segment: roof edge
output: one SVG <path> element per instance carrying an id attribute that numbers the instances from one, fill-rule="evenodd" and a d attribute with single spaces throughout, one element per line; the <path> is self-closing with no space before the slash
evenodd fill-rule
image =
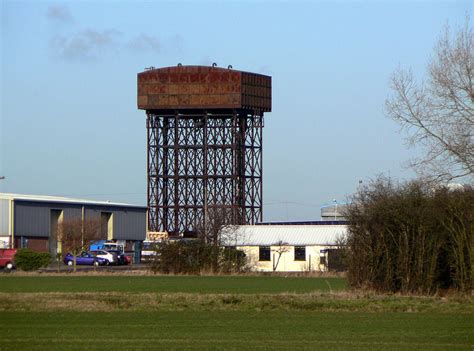
<path id="1" fill-rule="evenodd" d="M 57 196 L 41 195 L 18 194 L 12 193 L 0 193 L 0 199 L 6 199 L 16 201 L 43 202 L 56 203 L 60 203 L 81 204 L 85 205 L 106 206 L 123 207 L 147 209 L 147 206 L 115 202 L 94 200 L 71 198 Z"/>

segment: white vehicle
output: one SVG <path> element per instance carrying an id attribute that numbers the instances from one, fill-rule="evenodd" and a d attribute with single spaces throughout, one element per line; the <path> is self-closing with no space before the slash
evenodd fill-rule
<path id="1" fill-rule="evenodd" d="M 108 242 L 103 244 L 102 249 L 107 251 L 108 250 L 117 250 L 123 253 L 124 253 L 124 246 L 120 244 L 114 243 L 110 243 Z"/>
<path id="2" fill-rule="evenodd" d="M 107 260 L 108 261 L 107 265 L 113 264 L 117 264 L 118 260 L 117 255 L 116 253 L 111 253 L 104 250 L 94 250 L 89 252 L 100 258 L 103 258 Z"/>
<path id="3" fill-rule="evenodd" d="M 144 241 L 143 244 L 141 252 L 141 257 L 142 261 L 146 262 L 152 260 L 156 254 L 155 246 L 159 244 L 159 241 Z"/>

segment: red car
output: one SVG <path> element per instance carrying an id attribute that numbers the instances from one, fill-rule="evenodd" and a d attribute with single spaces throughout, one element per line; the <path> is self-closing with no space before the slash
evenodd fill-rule
<path id="1" fill-rule="evenodd" d="M 9 270 L 13 269 L 15 265 L 14 262 L 14 257 L 16 253 L 17 249 L 0 249 L 0 268 L 4 267 Z"/>
<path id="2" fill-rule="evenodd" d="M 126 256 L 124 256 L 126 261 L 126 263 L 124 264 L 128 265 L 132 263 L 132 259 L 131 256 L 124 255 Z"/>

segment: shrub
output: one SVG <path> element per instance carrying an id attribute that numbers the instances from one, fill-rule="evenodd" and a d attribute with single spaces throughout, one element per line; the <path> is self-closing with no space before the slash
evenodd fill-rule
<path id="1" fill-rule="evenodd" d="M 168 241 L 162 243 L 156 247 L 156 255 L 151 267 L 153 272 L 181 274 L 198 274 L 202 272 L 225 273 L 241 272 L 246 269 L 247 260 L 244 252 L 233 248 L 224 248 L 206 243 L 202 240 L 197 239 L 188 241 L 181 240 L 179 241 Z"/>
<path id="2" fill-rule="evenodd" d="M 247 270 L 247 258 L 245 253 L 241 250 L 239 250 L 233 247 L 226 247 L 220 249 L 220 254 L 219 271 L 224 273 L 228 273 L 241 272 Z"/>
<path id="3" fill-rule="evenodd" d="M 473 285 L 474 191 L 468 188 L 453 191 L 445 187 L 434 187 L 415 181 L 395 185 L 391 180 L 381 178 L 358 191 L 348 209 L 349 230 L 348 245 L 348 277 L 351 285 L 357 287 L 366 287 L 380 291 L 426 293 L 433 293 L 440 289 L 453 289 L 461 291 L 470 291 Z"/>
<path id="4" fill-rule="evenodd" d="M 15 264 L 17 268 L 26 271 L 31 271 L 39 269 L 39 268 L 48 266 L 51 261 L 51 257 L 49 253 L 41 253 L 33 251 L 30 249 L 18 249 L 15 255 Z"/>

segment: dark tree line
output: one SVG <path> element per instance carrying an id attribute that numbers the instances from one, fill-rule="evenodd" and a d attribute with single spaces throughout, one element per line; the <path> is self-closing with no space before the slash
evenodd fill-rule
<path id="1" fill-rule="evenodd" d="M 349 230 L 348 245 L 348 277 L 352 286 L 369 288 L 380 291 L 426 293 L 434 293 L 441 289 L 452 289 L 468 292 L 473 288 L 474 242 L 474 190 L 470 187 L 460 187 L 454 190 L 447 187 L 434 187 L 415 181 L 399 184 L 384 178 L 380 178 L 359 190 L 348 209 Z"/>

